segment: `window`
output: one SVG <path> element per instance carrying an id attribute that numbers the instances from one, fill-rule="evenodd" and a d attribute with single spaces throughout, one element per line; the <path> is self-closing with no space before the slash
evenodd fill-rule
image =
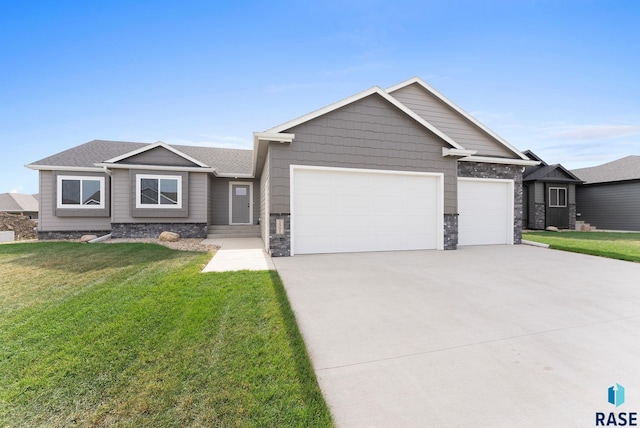
<path id="1" fill-rule="evenodd" d="M 567 207 L 567 189 L 558 187 L 549 187 L 549 207 Z"/>
<path id="2" fill-rule="evenodd" d="M 136 208 L 182 208 L 182 176 L 150 175 L 138 174 L 136 180 L 137 193 L 136 202 Z"/>
<path id="3" fill-rule="evenodd" d="M 57 176 L 57 208 L 84 209 L 101 209 L 105 208 L 104 199 L 105 180 L 104 177 L 99 177 L 63 176 Z"/>

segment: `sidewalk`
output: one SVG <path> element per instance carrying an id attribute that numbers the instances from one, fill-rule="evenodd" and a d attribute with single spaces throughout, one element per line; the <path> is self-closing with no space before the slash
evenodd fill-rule
<path id="1" fill-rule="evenodd" d="M 264 245 L 261 238 L 223 238 L 219 239 L 205 239 L 201 244 L 210 245 L 215 245 L 220 247 L 211 260 L 205 267 L 202 272 L 220 272 L 244 270 L 276 270 L 270 257 L 264 250 Z"/>

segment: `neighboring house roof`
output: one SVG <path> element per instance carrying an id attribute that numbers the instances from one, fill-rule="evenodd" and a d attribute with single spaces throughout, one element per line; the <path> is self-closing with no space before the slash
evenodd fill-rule
<path id="1" fill-rule="evenodd" d="M 523 177 L 523 181 L 542 181 L 565 182 L 581 183 L 583 181 L 574 174 L 559 164 L 549 165 L 538 156 L 530 150 L 523 151 L 523 153 L 533 160 L 540 162 L 539 166 L 530 166 L 526 168 Z"/>
<path id="2" fill-rule="evenodd" d="M 120 160 L 125 157 L 161 146 L 168 146 L 163 143 L 155 143 L 151 144 L 131 142 L 93 140 L 93 141 L 80 145 L 32 163 L 28 166 L 34 169 L 43 169 L 43 167 L 93 168 L 97 168 L 96 164 L 100 164 L 108 161 Z M 250 174 L 252 170 L 252 150 L 234 149 L 193 146 L 169 145 L 174 153 L 177 151 L 186 155 L 201 164 L 214 168 L 218 174 Z"/>
<path id="3" fill-rule="evenodd" d="M 36 195 L 11 193 L 0 194 L 0 211 L 5 212 L 38 212 L 39 208 L 39 203 Z"/>
<path id="4" fill-rule="evenodd" d="M 640 179 L 640 156 L 635 155 L 631 155 L 620 159 L 597 166 L 572 170 L 572 172 L 585 182 L 585 184 L 589 184 L 622 181 L 635 180 Z"/>

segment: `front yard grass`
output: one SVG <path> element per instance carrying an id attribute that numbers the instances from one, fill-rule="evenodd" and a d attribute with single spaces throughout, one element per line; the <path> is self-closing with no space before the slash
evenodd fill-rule
<path id="1" fill-rule="evenodd" d="M 551 248 L 629 261 L 640 262 L 640 233 L 600 232 L 591 232 L 564 231 L 560 232 L 533 232 L 523 233 L 522 239 L 549 244 Z"/>
<path id="2" fill-rule="evenodd" d="M 0 426 L 133 426 L 162 427 L 187 426 L 332 426 L 331 417 L 321 394 L 281 282 L 276 272 L 199 273 L 211 255 L 200 253 L 186 253 L 151 244 L 30 243 L 0 246 Z"/>

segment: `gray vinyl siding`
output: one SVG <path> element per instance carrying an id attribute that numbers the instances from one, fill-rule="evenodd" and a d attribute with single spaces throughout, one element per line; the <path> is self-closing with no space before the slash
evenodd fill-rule
<path id="1" fill-rule="evenodd" d="M 267 148 L 267 154 L 260 179 L 260 209 L 261 235 L 263 240 L 269 249 L 270 221 L 269 208 L 267 205 L 270 177 L 270 163 L 269 148 Z"/>
<path id="2" fill-rule="evenodd" d="M 466 149 L 478 151 L 477 155 L 500 156 L 514 157 L 514 153 L 488 135 L 474 124 L 417 84 L 413 84 L 393 92 L 392 95 L 406 106 L 453 139 Z"/>
<path id="3" fill-rule="evenodd" d="M 156 147 L 156 148 L 149 150 L 122 160 L 117 163 L 124 164 L 150 165 L 173 166 L 178 166 L 197 167 L 198 165 L 162 147 Z"/>
<path id="4" fill-rule="evenodd" d="M 632 181 L 607 184 L 589 185 L 578 186 L 577 192 L 577 212 L 581 214 L 577 219 L 590 224 L 598 229 L 627 230 L 640 231 L 640 181 Z"/>
<path id="5" fill-rule="evenodd" d="M 290 145 L 276 144 L 270 146 L 270 213 L 290 213 L 290 164 L 303 165 L 444 173 L 444 213 L 457 213 L 456 172 L 457 168 L 455 159 L 442 157 L 442 150 L 447 144 L 378 95 L 375 94 L 287 130 L 296 136 Z"/>
<path id="6" fill-rule="evenodd" d="M 55 173 L 51 171 L 40 171 L 39 175 L 40 187 L 40 205 L 38 229 L 42 231 L 94 231 L 111 230 L 111 225 L 110 217 L 59 217 L 55 216 L 56 204 L 55 177 Z M 83 175 L 89 175 L 84 172 Z"/>
<path id="7" fill-rule="evenodd" d="M 114 190 L 112 198 L 113 202 L 112 211 L 113 223 L 165 223 L 169 222 L 186 223 L 207 223 L 207 200 L 208 184 L 207 173 L 193 172 L 188 173 L 188 183 L 187 187 L 188 197 L 188 215 L 185 217 L 148 217 L 132 216 L 132 203 L 134 207 L 136 202 L 131 200 L 133 194 L 132 191 L 133 181 L 130 175 L 130 171 L 125 169 L 115 169 L 112 173 L 112 187 Z M 144 170 L 144 174 L 166 174 L 169 172 L 163 171 Z"/>
<path id="8" fill-rule="evenodd" d="M 253 183 L 253 223 L 256 223 L 260 215 L 260 192 L 259 183 L 253 180 L 246 180 L 231 178 L 225 178 L 217 177 L 212 179 L 211 188 L 211 210 L 212 216 L 210 222 L 213 225 L 229 225 L 229 184 L 231 181 L 236 182 L 249 182 Z"/>

